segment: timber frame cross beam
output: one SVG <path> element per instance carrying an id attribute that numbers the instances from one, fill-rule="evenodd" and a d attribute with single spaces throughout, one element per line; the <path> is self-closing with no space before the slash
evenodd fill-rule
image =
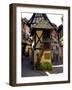
<path id="1" fill-rule="evenodd" d="M 40 40 L 40 43 L 42 43 L 41 38 L 43 34 L 43 31 L 42 34 L 41 33 L 40 38 L 36 32 L 35 35 L 35 39 L 37 35 L 38 41 L 36 42 L 35 40 L 35 44 L 34 49 Z"/>

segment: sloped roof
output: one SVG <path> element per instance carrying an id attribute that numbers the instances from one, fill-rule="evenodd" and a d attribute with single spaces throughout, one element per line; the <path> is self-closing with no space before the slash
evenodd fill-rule
<path id="1" fill-rule="evenodd" d="M 33 28 L 37 28 L 50 29 L 56 29 L 58 27 L 53 23 L 51 23 L 51 22 L 45 13 L 33 13 L 33 14 L 29 21 L 27 22 L 31 25 L 31 29 L 33 26 Z"/>
<path id="2" fill-rule="evenodd" d="M 54 26 L 51 25 L 48 21 L 49 20 L 42 20 L 40 21 L 35 25 L 32 27 L 36 28 L 47 29 L 54 29 Z"/>
<path id="3" fill-rule="evenodd" d="M 60 33 L 58 32 L 63 31 L 63 25 L 62 24 L 58 27 L 58 31 L 56 32 Z"/>

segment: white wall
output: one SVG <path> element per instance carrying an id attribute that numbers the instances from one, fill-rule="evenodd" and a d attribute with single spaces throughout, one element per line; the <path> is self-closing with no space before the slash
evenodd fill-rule
<path id="1" fill-rule="evenodd" d="M 44 4 L 51 5 L 55 5 L 59 6 L 58 5 L 62 6 L 72 6 L 72 2 L 72 0 L 42 0 L 44 1 L 40 0 L 0 0 L 0 90 L 29 90 L 27 89 L 32 90 L 38 90 L 36 89 L 40 90 L 38 89 L 43 90 L 41 89 L 49 90 L 47 89 L 52 90 L 59 90 L 57 89 L 62 90 L 71 90 L 72 88 L 72 82 L 70 84 L 64 84 L 50 85 L 36 86 L 27 86 L 23 87 L 25 86 L 19 87 L 13 87 L 9 86 L 8 82 L 9 84 L 9 4 L 12 3 L 29 3 L 34 4 L 32 3 L 37 4 Z M 72 16 L 72 12 L 71 12 L 71 17 Z M 72 7 L 71 8 L 71 10 L 72 11 Z M 71 82 L 72 80 L 72 79 L 71 77 Z M 72 71 L 71 74 L 72 76 Z M 72 27 L 71 28 L 72 30 Z M 72 31 L 71 32 L 72 34 Z M 72 39 L 72 36 L 71 37 Z M 71 49 L 72 51 L 72 48 Z M 72 62 L 71 63 L 72 65 Z M 72 66 L 71 67 L 72 69 Z"/>

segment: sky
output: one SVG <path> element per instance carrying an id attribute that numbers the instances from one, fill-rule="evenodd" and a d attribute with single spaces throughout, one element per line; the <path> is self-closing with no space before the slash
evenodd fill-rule
<path id="1" fill-rule="evenodd" d="M 58 14 L 46 14 L 50 21 L 58 26 L 62 24 L 62 19 L 61 21 L 62 15 Z M 29 20 L 33 14 L 31 13 L 22 13 L 22 18 L 27 18 Z"/>

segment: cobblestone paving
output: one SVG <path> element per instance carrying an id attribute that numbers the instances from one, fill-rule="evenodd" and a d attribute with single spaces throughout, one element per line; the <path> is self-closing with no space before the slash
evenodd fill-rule
<path id="1" fill-rule="evenodd" d="M 26 77 L 37 76 L 48 76 L 45 72 L 37 70 L 35 70 L 32 68 L 31 61 L 29 58 L 24 58 L 26 59 L 22 61 L 22 73 L 21 71 L 22 77 Z"/>
<path id="2" fill-rule="evenodd" d="M 53 67 L 52 71 L 49 71 L 50 74 L 56 74 L 64 72 L 63 71 L 63 67 Z"/>
<path id="3" fill-rule="evenodd" d="M 24 59 L 23 57 L 22 64 L 21 70 L 22 68 L 21 72 L 21 76 L 24 77 L 38 76 L 48 76 L 48 74 L 47 74 L 43 71 L 35 70 L 32 68 L 31 59 L 32 58 L 25 57 Z M 53 67 L 52 71 L 47 71 L 51 74 L 56 74 L 64 72 L 63 71 L 63 67 L 61 66 L 58 67 Z M 55 66 L 62 65 L 63 62 L 57 62 L 59 63 L 53 62 L 53 65 Z"/>

